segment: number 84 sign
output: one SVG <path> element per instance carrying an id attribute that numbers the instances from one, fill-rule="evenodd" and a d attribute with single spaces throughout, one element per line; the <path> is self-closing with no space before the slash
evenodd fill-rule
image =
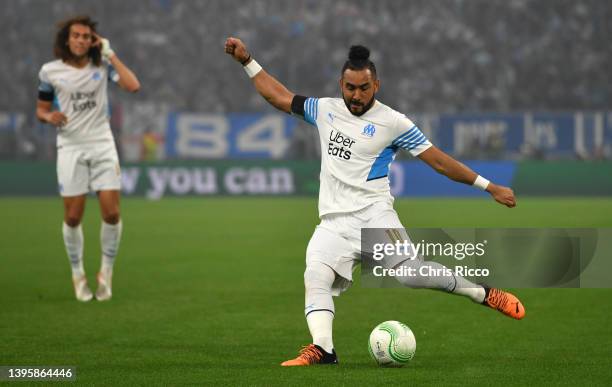
<path id="1" fill-rule="evenodd" d="M 294 120 L 288 116 L 277 114 L 230 114 L 226 115 L 212 114 L 182 113 L 171 113 L 169 117 L 166 135 L 166 155 L 170 158 L 270 158 L 275 159 L 283 157 L 288 149 L 293 128 L 296 124 Z"/>

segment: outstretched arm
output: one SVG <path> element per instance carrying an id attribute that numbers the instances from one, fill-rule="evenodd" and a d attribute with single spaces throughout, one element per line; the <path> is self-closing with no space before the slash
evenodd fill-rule
<path id="1" fill-rule="evenodd" d="M 435 146 L 431 147 L 416 156 L 426 163 L 438 172 L 455 181 L 471 185 L 475 184 L 478 174 L 462 163 L 456 160 Z M 516 202 L 515 197 L 513 192 L 510 188 L 489 182 L 485 189 L 499 203 L 511 207 L 516 207 Z"/>
<path id="2" fill-rule="evenodd" d="M 276 79 L 267 73 L 265 70 L 261 69 L 252 77 L 253 83 L 256 89 L 266 100 L 269 103 L 276 108 L 287 113 L 291 113 L 291 104 L 295 94 L 290 91 L 281 83 Z M 240 62 L 243 66 L 248 67 L 256 64 L 248 52 L 245 44 L 239 38 L 229 37 L 225 43 L 225 52 L 232 56 L 236 61 Z"/>

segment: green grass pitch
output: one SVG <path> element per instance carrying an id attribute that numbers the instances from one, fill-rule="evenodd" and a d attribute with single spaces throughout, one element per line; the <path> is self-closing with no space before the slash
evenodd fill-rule
<path id="1" fill-rule="evenodd" d="M 303 276 L 305 247 L 317 222 L 315 198 L 206 198 L 166 199 L 155 203 L 135 198 L 123 200 L 124 234 L 115 272 L 113 301 L 81 304 L 73 299 L 68 260 L 61 242 L 62 205 L 59 198 L 33 199 L 0 199 L 0 350 L 0 365 L 77 365 L 77 381 L 85 384 L 136 385 L 214 384 L 219 385 L 476 385 L 609 384 L 612 377 L 612 289 L 520 289 L 516 291 L 526 305 L 527 318 L 519 322 L 455 296 L 427 290 L 361 288 L 359 281 L 336 301 L 335 340 L 340 366 L 283 368 L 278 363 L 295 355 L 310 339 L 303 315 Z M 396 208 L 405 227 L 612 227 L 612 198 L 547 199 L 523 198 L 516 209 L 507 209 L 487 200 L 418 199 L 396 201 Z M 417 339 L 416 357 L 403 369 L 377 368 L 369 358 L 366 343 L 370 330 L 378 323 L 392 318 L 409 324 Z M 84 219 L 86 269 L 92 285 L 99 265 L 99 219 L 97 203 L 91 198 Z"/>

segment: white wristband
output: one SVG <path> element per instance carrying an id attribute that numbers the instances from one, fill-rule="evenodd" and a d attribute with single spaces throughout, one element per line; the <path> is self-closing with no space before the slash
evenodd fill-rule
<path id="1" fill-rule="evenodd" d="M 110 43 L 108 39 L 103 38 L 102 40 L 101 38 L 101 54 L 105 59 L 110 60 L 111 57 L 115 54 L 110 45 Z"/>
<path id="2" fill-rule="evenodd" d="M 490 181 L 479 175 L 478 175 L 476 179 L 472 185 L 483 190 L 486 190 L 490 182 Z"/>
<path id="3" fill-rule="evenodd" d="M 252 78 L 256 76 L 262 69 L 262 67 L 253 59 L 251 59 L 251 60 L 247 65 L 243 66 L 244 69 L 250 78 Z"/>

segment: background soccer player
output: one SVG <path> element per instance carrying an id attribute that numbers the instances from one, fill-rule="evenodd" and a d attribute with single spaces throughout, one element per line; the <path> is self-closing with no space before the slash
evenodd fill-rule
<path id="1" fill-rule="evenodd" d="M 40 83 L 36 114 L 39 120 L 57 127 L 57 173 L 60 193 L 64 202 L 64 221 L 62 229 L 64 242 L 71 264 L 73 281 L 76 297 L 79 301 L 90 301 L 93 296 L 88 286 L 83 265 L 83 245 L 84 241 L 81 222 L 85 206 L 86 194 L 92 190 L 96 192 L 99 200 L 102 218 L 101 234 L 102 257 L 100 270 L 97 276 L 98 286 L 95 297 L 99 300 L 111 299 L 113 265 L 122 233 L 122 224 L 119 210 L 120 170 L 118 157 L 109 122 L 109 110 L 107 92 L 108 79 L 117 82 L 125 91 L 136 92 L 141 86 L 133 72 L 123 64 L 111 48 L 109 41 L 96 34 L 96 23 L 89 16 L 79 16 L 61 22 L 55 38 L 54 53 L 57 60 L 44 64 L 39 73 Z"/>
<path id="2" fill-rule="evenodd" d="M 226 40 L 225 51 L 243 65 L 258 92 L 272 105 L 282 111 L 298 115 L 318 129 L 322 154 L 319 200 L 319 214 L 321 222 L 316 228 L 307 248 L 305 275 L 305 314 L 314 343 L 302 349 L 297 358 L 283 362 L 284 366 L 338 363 L 331 336 L 335 307 L 331 296 L 337 296 L 351 284 L 353 267 L 360 262 L 361 228 L 383 228 L 404 229 L 393 207 L 388 177 L 389 166 L 399 149 L 405 149 L 450 179 L 487 190 L 496 201 L 509 207 L 515 207 L 515 198 L 511 189 L 492 183 L 432 145 L 416 126 L 407 117 L 376 100 L 376 94 L 380 86 L 375 65 L 369 59 L 369 50 L 362 46 L 353 46 L 341 72 L 340 86 L 343 98 L 309 98 L 295 94 L 267 73 L 254 61 L 241 40 L 231 37 Z M 523 306 L 515 296 L 498 289 L 490 289 L 474 284 L 459 276 L 433 276 L 397 277 L 404 286 L 438 289 L 468 297 L 474 301 L 494 308 L 513 318 L 522 319 L 525 313 Z M 393 268 L 409 267 L 417 273 L 423 265 L 437 270 L 444 267 L 438 263 L 396 256 L 396 261 L 385 262 Z"/>

